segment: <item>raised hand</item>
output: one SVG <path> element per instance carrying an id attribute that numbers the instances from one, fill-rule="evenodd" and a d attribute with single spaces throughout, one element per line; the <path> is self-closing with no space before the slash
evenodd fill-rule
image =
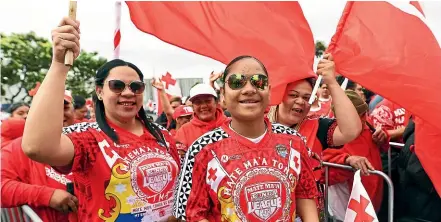
<path id="1" fill-rule="evenodd" d="M 154 79 L 152 79 L 151 83 L 153 87 L 154 87 L 159 90 L 164 90 L 164 83 L 163 85 L 162 81 Z"/>
<path id="2" fill-rule="evenodd" d="M 317 74 L 323 76 L 323 83 L 329 85 L 337 84 L 338 86 L 338 82 L 336 81 L 335 74 L 336 73 L 335 68 L 335 64 L 333 60 L 333 58 L 331 54 L 326 54 L 322 57 L 324 58 L 320 60 L 317 66 Z"/>
<path id="3" fill-rule="evenodd" d="M 80 28 L 79 30 L 80 25 L 79 21 L 73 20 L 67 17 L 66 17 L 61 20 L 58 27 L 52 30 L 53 54 L 52 62 L 64 64 L 65 54 L 67 50 L 71 50 L 74 55 L 74 59 L 78 57 L 80 53 Z"/>

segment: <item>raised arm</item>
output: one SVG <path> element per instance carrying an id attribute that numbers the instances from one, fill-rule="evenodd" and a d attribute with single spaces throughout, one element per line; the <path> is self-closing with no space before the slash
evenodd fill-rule
<path id="1" fill-rule="evenodd" d="M 152 86 L 156 88 L 159 96 L 162 102 L 162 107 L 163 111 L 166 115 L 168 121 L 169 123 L 172 119 L 173 121 L 173 115 L 174 111 L 172 107 L 164 89 L 164 86 L 162 82 L 153 79 L 152 82 Z"/>
<path id="2" fill-rule="evenodd" d="M 335 64 L 331 55 L 327 54 L 319 63 L 317 67 L 317 74 L 323 75 L 323 80 L 325 84 L 327 84 L 329 90 L 332 97 L 332 103 L 334 106 L 335 111 L 335 115 L 337 118 L 337 126 L 334 132 L 333 137 L 333 145 L 338 146 L 343 145 L 349 142 L 358 137 L 361 131 L 362 127 L 361 121 L 356 109 L 345 93 L 341 88 L 335 78 Z"/>
<path id="3" fill-rule="evenodd" d="M 36 161 L 49 164 L 55 166 L 62 166 L 69 165 L 72 161 L 74 154 L 74 148 L 72 143 L 68 137 L 61 134 L 63 125 L 63 105 L 65 87 L 65 83 L 69 67 L 64 65 L 64 56 L 67 49 L 73 50 L 75 59 L 79 54 L 80 50 L 79 35 L 79 22 L 73 20 L 65 17 L 60 23 L 58 27 L 52 31 L 53 53 L 52 64 L 41 85 L 38 92 L 35 96 L 27 119 L 23 137 L 22 146 L 24 153 L 32 159 Z"/>

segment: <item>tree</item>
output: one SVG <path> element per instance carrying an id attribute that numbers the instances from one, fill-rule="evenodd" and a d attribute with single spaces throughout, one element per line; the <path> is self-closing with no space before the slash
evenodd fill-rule
<path id="1" fill-rule="evenodd" d="M 315 47 L 315 56 L 317 57 L 321 57 L 325 51 L 326 51 L 327 47 L 324 41 L 322 41 L 318 40 L 317 42 L 316 40 Z"/>
<path id="2" fill-rule="evenodd" d="M 1 41 L 0 55 L 1 61 L 1 71 L 2 75 L 1 84 L 1 95 L 4 96 L 7 88 L 11 96 L 4 99 L 8 102 L 12 103 L 20 101 L 30 101 L 29 90 L 35 87 L 37 82 L 42 82 L 50 66 L 52 58 L 52 46 L 50 41 L 44 38 L 36 36 L 34 32 L 20 34 L 14 33 L 7 35 L 0 33 Z M 99 57 L 96 52 L 88 52 L 82 51 L 80 55 L 74 62 L 73 66 L 69 72 L 67 78 L 67 89 L 71 90 L 74 95 L 81 95 L 85 97 L 89 97 L 94 89 L 93 87 L 93 79 L 98 68 L 108 61 L 105 58 Z M 17 92 L 11 92 L 11 86 L 15 86 L 18 90 Z"/>

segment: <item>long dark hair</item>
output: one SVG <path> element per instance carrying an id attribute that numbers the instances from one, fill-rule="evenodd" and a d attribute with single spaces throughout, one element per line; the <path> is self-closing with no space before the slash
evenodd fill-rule
<path id="1" fill-rule="evenodd" d="M 133 64 L 119 59 L 115 59 L 108 62 L 102 66 L 98 69 L 96 74 L 95 81 L 96 86 L 103 87 L 105 80 L 109 74 L 110 70 L 116 67 L 123 66 L 127 66 L 131 68 L 136 71 L 142 82 L 143 78 L 143 73 Z M 118 136 L 112 128 L 108 125 L 105 115 L 105 107 L 103 101 L 97 99 L 95 102 L 95 112 L 96 120 L 101 130 L 108 136 L 116 143 L 119 143 L 119 139 Z M 158 126 L 148 121 L 146 114 L 142 106 L 138 113 L 138 115 L 148 131 L 156 138 L 156 140 L 166 146 L 165 140 Z"/>

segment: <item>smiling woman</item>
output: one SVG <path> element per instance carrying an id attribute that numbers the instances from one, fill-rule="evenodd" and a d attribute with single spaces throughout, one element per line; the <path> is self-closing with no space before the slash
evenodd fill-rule
<path id="1" fill-rule="evenodd" d="M 96 122 L 92 123 L 85 122 L 62 128 L 63 111 L 50 105 L 55 101 L 62 101 L 68 67 L 64 66 L 64 55 L 66 50 L 73 50 L 75 57 L 79 55 L 79 23 L 66 17 L 53 32 L 53 62 L 34 100 L 35 105 L 31 108 L 22 142 L 23 152 L 33 160 L 51 165 L 62 173 L 72 172 L 75 179 L 75 192 L 80 203 L 78 214 L 78 221 L 158 221 L 171 220 L 171 201 L 173 197 L 174 186 L 179 170 L 179 159 L 175 144 L 168 131 L 149 121 L 142 106 L 144 87 L 143 74 L 134 64 L 121 60 L 111 60 L 98 69 L 95 78 L 97 99 L 95 103 Z M 68 200 L 69 206 L 73 204 Z"/>
<path id="2" fill-rule="evenodd" d="M 279 124 L 271 124 L 264 116 L 265 110 L 269 103 L 270 86 L 268 82 L 268 73 L 264 65 L 257 59 L 251 56 L 239 56 L 228 64 L 223 74 L 223 79 L 226 83 L 221 93 L 227 107 L 231 114 L 231 119 L 225 122 L 222 126 L 203 135 L 190 146 L 183 164 L 183 169 L 180 176 L 174 215 L 179 219 L 190 221 L 294 221 L 297 212 L 305 222 L 318 221 L 318 216 L 314 199 L 318 194 L 304 141 L 297 132 Z"/>

